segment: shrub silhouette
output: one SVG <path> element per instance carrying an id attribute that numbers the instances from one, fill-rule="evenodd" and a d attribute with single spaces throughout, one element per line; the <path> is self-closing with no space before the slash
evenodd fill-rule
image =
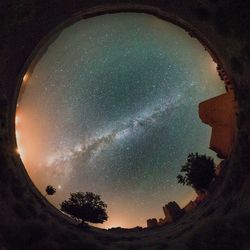
<path id="1" fill-rule="evenodd" d="M 46 187 L 46 195 L 45 196 L 49 195 L 53 195 L 56 191 L 56 190 L 53 186 L 49 185 Z"/>
<path id="2" fill-rule="evenodd" d="M 75 192 L 77 193 L 72 193 L 70 194 L 70 198 L 68 200 L 64 201 L 60 204 L 61 208 L 62 211 L 67 213 L 68 214 L 73 218 L 80 220 L 83 224 L 86 221 L 94 223 L 102 223 L 107 220 L 108 216 L 106 211 L 107 205 L 101 200 L 100 196 L 95 194 L 91 192 Z"/>
<path id="3" fill-rule="evenodd" d="M 179 174 L 177 177 L 178 183 L 189 186 L 193 187 L 196 190 L 207 190 L 212 180 L 215 176 L 215 166 L 214 162 L 212 158 L 205 155 L 200 155 L 197 153 L 194 154 L 192 153 L 188 155 L 187 162 L 181 168 L 181 173 L 186 173 L 183 175 Z"/>

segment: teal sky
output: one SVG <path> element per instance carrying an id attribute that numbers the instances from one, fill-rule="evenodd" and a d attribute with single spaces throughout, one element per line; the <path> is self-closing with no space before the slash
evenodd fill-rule
<path id="1" fill-rule="evenodd" d="M 42 192 L 49 183 L 57 188 L 56 196 L 49 198 L 56 206 L 69 196 L 69 192 L 82 191 L 92 191 L 99 194 L 108 205 L 109 221 L 105 223 L 104 227 L 120 226 L 129 227 L 146 224 L 146 219 L 154 217 L 163 217 L 162 206 L 173 199 L 182 205 L 193 197 L 193 191 L 177 183 L 176 177 L 188 154 L 192 152 L 205 153 L 214 157 L 213 152 L 208 149 L 211 129 L 200 121 L 198 114 L 198 103 L 225 92 L 223 84 L 220 80 L 216 71 L 216 66 L 209 55 L 198 41 L 192 38 L 181 28 L 150 15 L 129 13 L 120 13 L 100 16 L 80 21 L 63 30 L 55 42 L 50 45 L 47 51 L 37 64 L 19 103 L 18 113 L 22 116 L 20 129 L 21 139 L 17 142 L 25 149 L 25 156 L 23 160 L 32 179 Z"/>

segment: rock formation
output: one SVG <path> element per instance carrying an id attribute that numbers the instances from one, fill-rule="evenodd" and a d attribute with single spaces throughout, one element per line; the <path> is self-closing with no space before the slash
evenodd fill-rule
<path id="1" fill-rule="evenodd" d="M 158 223 L 156 218 L 151 218 L 153 219 L 148 219 L 147 222 L 147 227 L 150 228 L 154 228 L 158 226 Z"/>
<path id="2" fill-rule="evenodd" d="M 181 208 L 179 206 L 175 201 L 171 202 L 170 202 L 163 207 L 164 215 L 165 213 L 165 221 L 166 223 L 170 223 L 175 221 L 179 219 L 183 214 L 183 212 Z"/>
<path id="3" fill-rule="evenodd" d="M 235 116 L 236 110 L 236 104 L 234 100 L 234 95 L 233 91 L 229 91 L 226 93 L 207 100 L 199 104 L 199 115 L 202 122 L 207 124 L 212 127 L 212 133 L 210 141 L 210 148 L 217 153 L 218 157 L 223 159 L 227 158 L 230 154 L 236 138 L 236 120 Z"/>
<path id="4" fill-rule="evenodd" d="M 191 212 L 192 211 L 197 207 L 197 203 L 193 202 L 195 201 L 190 201 L 183 209 L 184 212 L 187 213 Z"/>

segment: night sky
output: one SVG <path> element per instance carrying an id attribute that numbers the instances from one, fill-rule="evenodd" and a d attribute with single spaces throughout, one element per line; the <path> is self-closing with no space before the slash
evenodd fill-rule
<path id="1" fill-rule="evenodd" d="M 220 80 L 216 71 L 216 66 L 209 55 L 197 40 L 193 39 L 181 28 L 152 16 L 144 14 L 121 13 L 100 16 L 80 21 L 63 30 L 57 39 L 50 46 L 36 66 L 32 75 L 23 83 L 24 93 L 20 98 L 17 110 L 17 141 L 21 157 L 35 185 L 44 193 L 45 187 L 50 184 L 57 188 L 57 193 L 48 199 L 56 206 L 69 196 L 70 192 L 89 191 L 99 194 L 108 205 L 109 220 L 101 227 L 111 227 L 120 226 L 124 227 L 145 226 L 148 218 L 163 217 L 162 206 L 168 202 L 175 200 L 182 206 L 195 196 L 191 188 L 184 187 L 176 182 L 176 177 L 189 152 L 205 153 L 214 157 L 213 152 L 208 149 L 211 129 L 200 121 L 198 114 L 198 104 L 202 101 L 225 92 L 223 84 Z"/>

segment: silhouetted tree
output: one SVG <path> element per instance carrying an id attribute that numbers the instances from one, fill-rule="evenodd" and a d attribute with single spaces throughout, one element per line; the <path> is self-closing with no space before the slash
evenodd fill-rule
<path id="1" fill-rule="evenodd" d="M 68 214 L 72 217 L 81 220 L 83 224 L 86 221 L 94 223 L 102 223 L 108 219 L 107 213 L 106 211 L 107 205 L 101 200 L 100 196 L 95 194 L 91 192 L 75 192 L 77 193 L 72 193 L 70 194 L 70 198 L 68 200 L 64 201 L 60 204 L 61 208 L 62 211 L 67 213 Z"/>
<path id="2" fill-rule="evenodd" d="M 184 185 L 191 186 L 196 190 L 207 190 L 211 182 L 215 175 L 215 164 L 213 159 L 212 158 L 205 155 L 200 155 L 197 153 L 190 153 L 187 158 L 187 162 L 181 168 L 181 173 L 184 173 L 184 175 L 179 174 L 177 177 L 178 183 L 180 183 Z"/>
<path id="3" fill-rule="evenodd" d="M 53 186 L 49 185 L 46 187 L 46 195 L 45 196 L 49 195 L 53 195 L 56 191 L 56 190 Z"/>

